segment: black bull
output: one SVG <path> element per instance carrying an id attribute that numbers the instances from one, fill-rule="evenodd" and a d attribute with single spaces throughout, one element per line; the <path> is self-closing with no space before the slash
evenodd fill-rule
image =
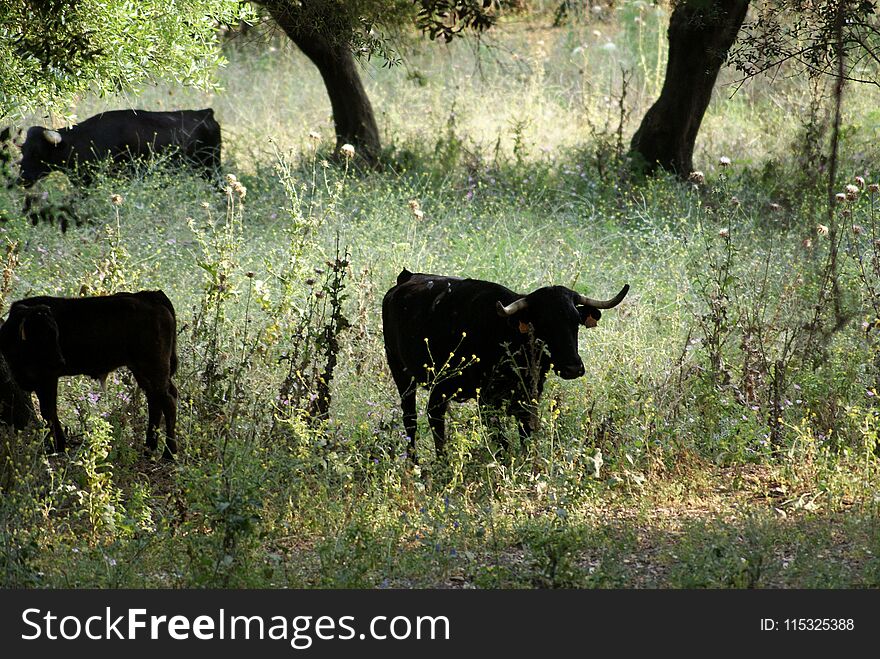
<path id="1" fill-rule="evenodd" d="M 165 152 L 180 158 L 212 175 L 220 168 L 221 130 L 213 114 L 213 109 L 164 112 L 153 112 L 141 110 L 117 110 L 99 114 L 69 128 L 53 130 L 38 126 L 31 126 L 21 147 L 21 160 L 19 182 L 29 187 L 52 171 L 59 170 L 77 174 L 84 183 L 89 183 L 88 165 L 110 159 L 118 166 L 127 165 L 138 159 Z"/>
<path id="2" fill-rule="evenodd" d="M 550 366 L 565 380 L 583 376 L 585 369 L 578 352 L 578 330 L 580 326 L 595 327 L 603 309 L 615 308 L 630 290 L 628 284 L 611 300 L 593 300 L 563 286 L 542 287 L 525 296 L 493 282 L 427 274 L 415 274 L 403 269 L 395 285 L 384 296 L 382 310 L 386 357 L 401 399 L 405 429 L 410 441 L 412 458 L 415 459 L 416 417 L 416 390 L 419 385 L 430 390 L 427 411 L 438 455 L 444 454 L 445 434 L 444 416 L 450 400 L 463 401 L 479 396 L 480 401 L 514 416 L 524 439 L 532 433 L 531 409 L 541 393 Z"/>

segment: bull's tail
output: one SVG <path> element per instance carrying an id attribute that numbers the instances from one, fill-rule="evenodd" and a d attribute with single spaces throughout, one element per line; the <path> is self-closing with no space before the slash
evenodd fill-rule
<path id="1" fill-rule="evenodd" d="M 176 348 L 177 348 L 177 334 L 175 329 L 172 340 L 170 362 L 170 372 L 172 376 L 176 374 L 178 367 L 178 360 Z"/>

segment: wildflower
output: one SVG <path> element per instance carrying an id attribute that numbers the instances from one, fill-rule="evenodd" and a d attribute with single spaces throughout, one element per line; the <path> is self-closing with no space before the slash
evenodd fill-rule
<path id="1" fill-rule="evenodd" d="M 860 225 L 856 224 L 852 225 L 852 231 L 854 235 L 861 235 L 865 233 L 865 229 Z"/>
<path id="2" fill-rule="evenodd" d="M 845 202 L 847 198 L 847 194 L 840 192 L 842 193 L 836 193 L 835 198 L 837 202 L 837 203 L 841 203 Z"/>
<path id="3" fill-rule="evenodd" d="M 872 193 L 876 193 L 880 192 L 880 184 L 876 183 L 872 183 L 868 185 L 868 190 Z"/>
<path id="4" fill-rule="evenodd" d="M 740 201 L 737 196 L 732 196 L 730 200 L 730 203 L 734 206 L 739 206 L 741 202 Z"/>
<path id="5" fill-rule="evenodd" d="M 602 34 L 600 30 L 596 29 L 595 28 L 592 32 L 592 34 L 596 39 L 601 38 Z"/>
<path id="6" fill-rule="evenodd" d="M 731 162 L 730 158 L 726 156 L 723 156 L 719 158 L 719 165 L 722 167 L 726 167 L 730 166 Z"/>
<path id="7" fill-rule="evenodd" d="M 721 238 L 728 239 L 730 234 L 728 228 L 723 228 L 719 230 L 718 234 Z"/>
<path id="8" fill-rule="evenodd" d="M 808 250 L 812 248 L 812 239 L 810 238 L 805 238 L 802 242 L 802 246 L 806 249 Z"/>
<path id="9" fill-rule="evenodd" d="M 210 203 L 206 201 L 204 201 L 200 203 L 200 205 L 203 209 L 208 210 L 211 208 Z"/>
<path id="10" fill-rule="evenodd" d="M 226 175 L 225 179 L 228 185 L 233 186 L 238 180 L 236 176 L 236 175 L 230 173 Z"/>
<path id="11" fill-rule="evenodd" d="M 117 194 L 113 194 L 110 196 L 110 200 L 113 205 L 118 206 L 122 205 L 123 201 L 123 197 L 121 195 Z"/>
<path id="12" fill-rule="evenodd" d="M 355 153 L 355 149 L 353 145 L 349 144 L 344 144 L 340 149 L 341 152 L 346 159 L 350 159 L 354 157 Z"/>
<path id="13" fill-rule="evenodd" d="M 308 138 L 312 141 L 316 143 L 321 141 L 321 137 L 320 134 L 315 131 L 310 131 L 308 135 Z"/>
<path id="14" fill-rule="evenodd" d="M 424 212 L 420 209 L 416 209 L 413 211 L 413 215 L 416 220 L 422 220 L 424 217 Z"/>
<path id="15" fill-rule="evenodd" d="M 848 184 L 845 188 L 846 193 L 845 195 L 847 200 L 855 200 L 859 196 L 860 190 L 858 186 L 853 184 Z"/>
<path id="16" fill-rule="evenodd" d="M 703 184 L 705 180 L 705 176 L 703 172 L 698 170 L 690 173 L 688 180 L 689 181 L 697 185 Z"/>
<path id="17" fill-rule="evenodd" d="M 818 224 L 816 228 L 817 234 L 821 236 L 827 236 L 829 233 L 829 227 L 825 225 L 821 224 Z"/>
<path id="18" fill-rule="evenodd" d="M 858 188 L 864 189 L 865 187 L 865 179 L 861 176 L 855 176 L 854 179 L 855 183 L 860 187 Z"/>
<path id="19" fill-rule="evenodd" d="M 780 211 L 782 207 L 781 206 L 780 204 L 773 202 L 772 202 L 767 205 L 769 206 L 770 210 L 775 211 Z"/>

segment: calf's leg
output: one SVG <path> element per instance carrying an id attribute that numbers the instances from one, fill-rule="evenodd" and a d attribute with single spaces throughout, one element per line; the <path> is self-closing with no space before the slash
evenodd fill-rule
<path id="1" fill-rule="evenodd" d="M 174 384 L 169 379 L 168 388 L 163 400 L 163 413 L 165 418 L 166 434 L 166 444 L 163 453 L 163 458 L 172 459 L 177 452 L 177 445 L 175 431 L 178 393 Z"/>
<path id="2" fill-rule="evenodd" d="M 36 387 L 35 392 L 38 398 L 40 406 L 40 411 L 42 416 L 50 426 L 50 434 L 54 440 L 55 452 L 64 452 L 66 447 L 66 436 L 57 414 L 57 392 L 58 378 L 42 383 Z"/>
<path id="3" fill-rule="evenodd" d="M 146 395 L 148 407 L 148 418 L 146 434 L 146 446 L 151 451 L 155 451 L 158 446 L 158 427 L 162 417 L 163 403 L 163 397 L 152 391 L 147 391 Z"/>

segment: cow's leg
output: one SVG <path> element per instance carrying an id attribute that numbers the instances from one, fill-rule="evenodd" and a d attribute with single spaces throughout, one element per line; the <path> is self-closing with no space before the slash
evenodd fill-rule
<path id="1" fill-rule="evenodd" d="M 427 410 L 429 424 L 432 431 L 435 443 L 436 453 L 438 458 L 445 455 L 445 415 L 448 405 L 448 397 L 436 387 L 430 392 Z"/>
<path id="2" fill-rule="evenodd" d="M 416 390 L 415 386 L 411 386 L 405 391 L 401 393 L 401 405 L 403 413 L 403 421 L 410 448 L 409 453 L 412 460 L 417 463 L 416 441 L 417 423 L 416 400 Z"/>
<path id="3" fill-rule="evenodd" d="M 416 409 L 416 395 L 417 387 L 413 378 L 407 375 L 403 366 L 393 355 L 386 353 L 391 371 L 400 396 L 404 427 L 410 444 L 409 457 L 414 463 L 418 463 L 416 448 L 417 416 Z"/>
<path id="4" fill-rule="evenodd" d="M 163 413 L 165 418 L 166 432 L 166 444 L 163 453 L 163 458 L 172 459 L 177 452 L 177 444 L 175 434 L 175 427 L 176 421 L 178 392 L 174 384 L 169 379 L 168 388 L 163 403 Z"/>
<path id="5" fill-rule="evenodd" d="M 57 391 L 58 381 L 57 378 L 50 381 L 42 383 L 34 390 L 39 400 L 41 414 L 50 427 L 50 433 L 54 440 L 54 447 L 57 452 L 64 452 L 66 445 L 66 436 L 58 417 L 57 408 Z"/>

